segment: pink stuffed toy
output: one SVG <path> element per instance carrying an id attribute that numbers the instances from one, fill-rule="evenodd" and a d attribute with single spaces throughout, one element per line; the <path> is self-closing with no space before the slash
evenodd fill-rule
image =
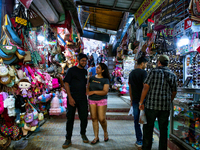
<path id="1" fill-rule="evenodd" d="M 2 114 L 4 110 L 4 102 L 3 101 L 4 99 L 2 94 L 0 94 L 0 114 Z"/>
<path id="2" fill-rule="evenodd" d="M 60 115 L 61 114 L 61 110 L 60 105 L 61 107 L 60 102 L 60 101 L 58 97 L 58 96 L 57 92 L 55 96 L 52 100 L 51 103 L 51 107 L 49 111 L 49 114 L 52 115 Z"/>
<path id="3" fill-rule="evenodd" d="M 57 78 L 53 78 L 55 79 L 52 79 L 52 82 L 53 88 L 58 88 L 59 87 L 59 83 Z"/>
<path id="4" fill-rule="evenodd" d="M 62 88 L 61 87 L 62 91 L 61 89 L 62 97 L 63 106 L 66 108 L 67 108 L 67 95 L 64 89 Z"/>

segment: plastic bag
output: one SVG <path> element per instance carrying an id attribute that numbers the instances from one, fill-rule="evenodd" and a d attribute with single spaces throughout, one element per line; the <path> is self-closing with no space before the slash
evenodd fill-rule
<path id="1" fill-rule="evenodd" d="M 128 116 L 133 116 L 133 107 L 131 107 L 129 111 Z"/>
<path id="2" fill-rule="evenodd" d="M 140 112 L 139 123 L 142 124 L 147 124 L 146 116 L 144 110 L 141 110 Z"/>

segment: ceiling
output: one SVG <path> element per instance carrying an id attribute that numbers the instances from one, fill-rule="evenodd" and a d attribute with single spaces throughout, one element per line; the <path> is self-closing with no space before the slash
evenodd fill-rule
<path id="1" fill-rule="evenodd" d="M 135 13 L 140 6 L 142 4 L 143 0 L 76 0 L 76 4 L 78 7 L 78 5 L 91 7 L 100 8 L 108 9 L 112 10 L 128 12 Z"/>
<path id="2" fill-rule="evenodd" d="M 122 23 L 125 17 L 125 12 L 129 12 L 133 14 L 134 14 L 143 2 L 143 0 L 75 0 L 76 6 L 80 6 L 78 7 L 81 8 L 81 20 L 84 27 L 85 24 L 85 29 L 92 28 L 94 31 L 104 33 L 110 34 L 114 33 L 111 31 L 115 31 L 115 33 L 120 29 L 121 21 Z"/>

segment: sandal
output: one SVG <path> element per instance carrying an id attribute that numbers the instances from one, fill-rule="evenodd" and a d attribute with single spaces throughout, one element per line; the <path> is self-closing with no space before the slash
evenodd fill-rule
<path id="1" fill-rule="evenodd" d="M 108 136 L 106 137 L 104 137 L 104 141 L 107 142 L 109 140 Z"/>
<path id="2" fill-rule="evenodd" d="M 95 139 L 90 143 L 93 145 L 98 143 L 99 141 L 99 139 Z"/>
<path id="3" fill-rule="evenodd" d="M 104 141 L 107 142 L 109 140 L 108 135 L 108 131 L 105 135 L 104 133 Z"/>

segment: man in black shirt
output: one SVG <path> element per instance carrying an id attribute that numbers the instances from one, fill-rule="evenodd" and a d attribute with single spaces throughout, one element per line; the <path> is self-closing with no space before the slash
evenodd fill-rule
<path id="1" fill-rule="evenodd" d="M 147 73 L 144 69 L 146 68 L 147 63 L 147 59 L 144 57 L 142 57 L 137 60 L 137 65 L 136 69 L 132 70 L 132 71 L 129 75 L 129 92 L 132 106 L 133 106 L 134 124 L 136 136 L 137 139 L 136 144 L 138 147 L 142 147 L 142 133 L 141 128 L 139 122 L 140 111 L 139 108 L 139 103 L 143 87 L 143 84 L 145 79 L 147 75 Z"/>
<path id="2" fill-rule="evenodd" d="M 66 140 L 62 147 L 64 148 L 68 148 L 71 144 L 71 140 L 74 122 L 75 113 L 76 111 L 76 107 L 78 110 L 78 114 L 80 119 L 81 129 L 80 133 L 82 137 L 84 143 L 88 143 L 89 141 L 85 134 L 88 121 L 87 119 L 88 115 L 88 106 L 86 93 L 87 75 L 87 71 L 83 68 L 86 66 L 88 57 L 84 54 L 80 53 L 78 56 L 78 66 L 75 66 L 71 68 L 69 68 L 64 79 L 65 87 L 68 96 L 67 99 L 67 120 L 66 129 L 67 133 L 66 136 Z"/>

